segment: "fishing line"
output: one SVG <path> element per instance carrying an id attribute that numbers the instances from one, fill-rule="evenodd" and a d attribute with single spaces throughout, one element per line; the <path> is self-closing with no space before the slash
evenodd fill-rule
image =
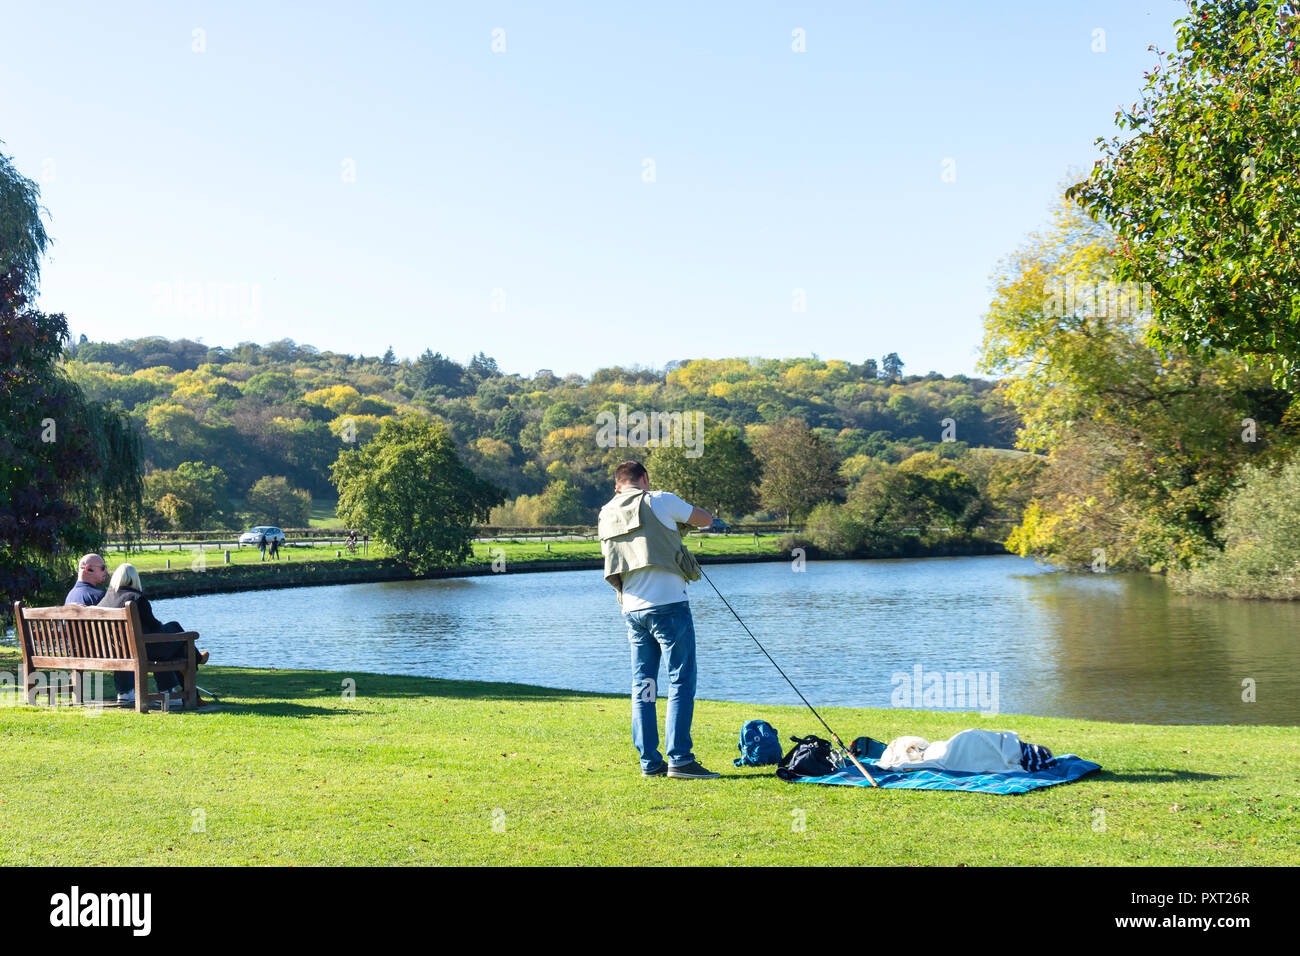
<path id="1" fill-rule="evenodd" d="M 825 721 L 766 649 L 753 634 L 743 620 L 701 567 L 700 572 L 746 632 L 831 736 L 839 745 L 842 750 L 873 787 L 879 786 L 874 779 L 845 745 L 842 740 Z"/>

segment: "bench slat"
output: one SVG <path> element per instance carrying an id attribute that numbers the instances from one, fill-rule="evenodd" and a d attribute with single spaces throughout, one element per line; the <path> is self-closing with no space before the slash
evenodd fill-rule
<path id="1" fill-rule="evenodd" d="M 62 621 L 69 620 L 95 620 L 124 622 L 129 619 L 124 615 L 125 608 L 107 608 L 96 606 L 73 605 L 36 608 L 23 606 L 23 613 L 27 621 L 44 620 Z"/>
<path id="2" fill-rule="evenodd" d="M 99 658 L 78 658 L 59 656 L 34 656 L 29 659 L 29 665 L 32 669 L 47 670 L 131 671 L 134 667 L 133 659 L 115 660 Z"/>

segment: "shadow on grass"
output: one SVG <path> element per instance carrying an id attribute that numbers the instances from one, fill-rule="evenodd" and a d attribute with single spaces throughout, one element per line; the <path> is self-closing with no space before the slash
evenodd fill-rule
<path id="1" fill-rule="evenodd" d="M 1236 779 L 1234 775 L 1217 774 L 1154 768 L 1148 768 L 1143 770 L 1128 772 L 1116 772 L 1103 769 L 1089 776 L 1094 780 L 1101 781 L 1127 783 L 1145 783 L 1195 782 L 1214 781 L 1229 779 Z"/>
<path id="2" fill-rule="evenodd" d="M 325 708 L 282 701 L 270 700 L 256 703 L 230 702 L 223 700 L 215 705 L 190 711 L 192 715 L 201 716 L 208 714 L 216 715 L 224 713 L 240 715 L 249 714 L 258 716 L 303 718 L 354 715 L 365 712 L 352 709 L 343 709 Z"/>
<path id="3" fill-rule="evenodd" d="M 264 702 L 268 704 L 325 698 L 336 698 L 349 693 L 359 702 L 367 698 L 392 699 L 438 699 L 528 701 L 557 701 L 577 698 L 608 699 L 612 694 L 547 688 L 521 684 L 450 680 L 434 678 L 341 671 L 267 671 L 226 668 L 204 668 L 198 682 L 222 699 L 236 698 L 243 709 L 254 709 L 259 705 L 242 703 L 249 700 Z M 338 711 L 326 709 L 324 713 L 356 713 L 353 709 Z"/>
<path id="4" fill-rule="evenodd" d="M 521 684 L 450 680 L 415 676 L 339 671 L 264 670 L 239 668 L 205 667 L 199 670 L 198 681 L 207 699 L 215 698 L 218 706 L 191 710 L 191 714 L 245 713 L 268 716 L 317 717 L 356 715 L 366 699 L 414 700 L 484 700 L 526 702 L 554 702 L 579 699 L 608 700 L 612 694 L 556 689 Z M 0 671 L 18 671 L 19 655 L 7 648 L 0 649 Z M 312 702 L 347 699 L 349 707 L 321 707 Z M 104 701 L 105 707 L 117 707 L 116 702 Z"/>

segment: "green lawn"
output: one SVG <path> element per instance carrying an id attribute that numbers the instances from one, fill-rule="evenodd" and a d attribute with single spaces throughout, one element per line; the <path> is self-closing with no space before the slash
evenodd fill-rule
<path id="1" fill-rule="evenodd" d="M 169 559 L 171 570 L 183 570 L 191 568 L 199 553 L 196 549 L 165 548 L 161 551 L 153 548 L 127 554 L 119 551 L 111 551 L 104 556 L 110 572 L 120 564 L 128 560 L 141 571 L 165 570 Z M 332 561 L 360 560 L 385 556 L 372 541 L 366 555 L 362 554 L 360 545 L 354 554 L 339 546 L 282 546 L 279 562 Z M 252 546 L 230 549 L 230 564 L 255 565 L 263 563 L 259 548 Z M 221 565 L 225 560 L 221 550 L 209 548 L 204 551 L 204 561 L 210 566 Z M 272 563 L 268 553 L 267 564 Z M 342 557 L 335 557 L 340 550 Z"/>
<path id="2" fill-rule="evenodd" d="M 521 539 L 517 541 L 477 541 L 473 543 L 474 561 L 489 562 L 498 550 L 504 552 L 506 561 L 551 560 L 570 558 L 601 558 L 599 541 L 555 541 L 549 542 Z M 781 552 L 777 545 L 781 535 L 762 535 L 756 540 L 753 535 L 728 535 L 704 536 L 690 535 L 685 540 L 692 553 L 707 555 L 758 554 L 775 554 Z"/>
<path id="3" fill-rule="evenodd" d="M 472 563 L 489 563 L 500 549 L 508 562 L 515 561 L 600 558 L 600 547 L 597 541 L 549 541 L 551 550 L 547 551 L 547 542 L 522 539 L 518 542 L 508 541 L 474 542 Z M 762 535 L 756 544 L 753 535 L 732 535 L 728 536 L 692 536 L 687 539 L 692 551 L 703 555 L 778 553 L 779 535 Z M 165 570 L 170 559 L 172 570 L 183 570 L 191 567 L 198 555 L 196 550 L 175 548 L 160 550 L 155 547 L 128 554 L 112 550 L 105 556 L 110 570 L 127 560 L 143 571 Z M 291 545 L 282 548 L 280 561 L 318 561 L 357 560 L 363 558 L 360 546 L 354 554 L 338 547 Z M 230 549 L 232 564 L 262 564 L 259 548 L 251 546 Z M 222 564 L 225 558 L 220 550 L 209 548 L 203 553 L 207 564 Z M 387 551 L 372 540 L 364 557 L 375 558 L 387 556 Z M 341 557 L 335 556 L 341 550 Z"/>
<path id="4" fill-rule="evenodd" d="M 698 702 L 694 732 L 698 757 L 725 777 L 709 782 L 640 778 L 630 740 L 627 698 L 509 685 L 356 674 L 209 668 L 200 681 L 223 697 L 220 710 L 162 715 L 107 709 L 94 718 L 75 708 L 0 706 L 5 772 L 0 777 L 0 864 L 689 864 L 1051 864 L 1296 865 L 1300 767 L 1300 729 L 1253 727 L 1147 727 L 1004 715 L 989 722 L 971 714 L 828 709 L 825 716 L 845 737 L 866 733 L 883 739 L 907 732 L 938 739 L 970 725 L 1018 730 L 1026 739 L 1097 760 L 1105 770 L 1079 782 L 1019 796 L 823 787 L 781 783 L 768 768 L 734 770 L 735 740 L 743 720 L 762 716 L 786 735 L 818 731 L 812 717 L 798 708 Z M 17 670 L 12 649 L 2 650 L 0 670 Z M 355 679 L 355 699 L 341 693 L 347 678 Z M 18 699 L 6 686 L 0 704 Z"/>
<path id="5" fill-rule="evenodd" d="M 342 523 L 336 514 L 337 498 L 332 497 L 328 498 L 313 497 L 309 522 L 309 527 L 330 529 L 342 527 Z"/>

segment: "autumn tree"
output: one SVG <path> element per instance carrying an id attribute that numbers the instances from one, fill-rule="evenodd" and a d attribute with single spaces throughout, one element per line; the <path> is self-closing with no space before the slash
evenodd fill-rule
<path id="1" fill-rule="evenodd" d="M 846 483 L 839 473 L 840 461 L 833 447 L 809 428 L 806 422 L 798 419 L 787 419 L 760 432 L 754 440 L 754 449 L 762 467 L 759 497 L 764 508 L 784 515 L 787 521 L 804 518 L 818 502 L 834 499 Z"/>
<path id="2" fill-rule="evenodd" d="M 1223 350 L 1158 350 L 1147 343 L 1149 320 L 1141 295 L 1116 282 L 1115 236 L 1067 200 L 1059 204 L 1051 229 L 1033 237 L 1003 263 L 987 318 L 981 368 L 1004 376 L 1004 391 L 1022 419 L 1017 442 L 1023 450 L 1046 455 L 1046 466 L 1008 547 L 1021 553 L 1046 555 L 1067 564 L 1143 568 L 1186 567 L 1219 547 L 1216 525 L 1224 498 L 1242 461 L 1293 441 L 1284 416 L 1290 397 L 1271 388 L 1267 375 L 1249 370 L 1242 359 Z"/>

